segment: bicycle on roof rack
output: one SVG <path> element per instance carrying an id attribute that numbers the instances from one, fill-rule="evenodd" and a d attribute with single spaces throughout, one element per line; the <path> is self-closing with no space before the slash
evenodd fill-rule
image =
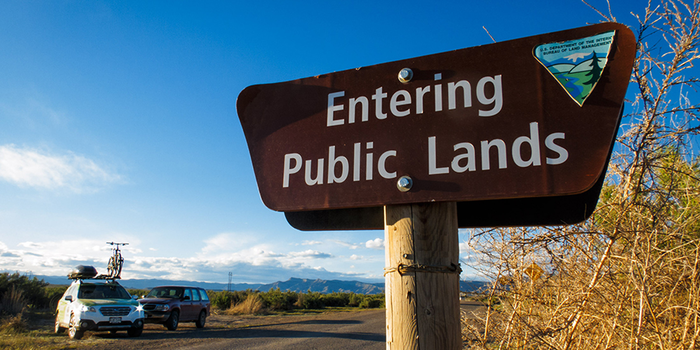
<path id="1" fill-rule="evenodd" d="M 113 254 L 109 260 L 107 268 L 108 273 L 106 278 L 111 279 L 121 279 L 120 275 L 122 270 L 124 260 L 119 247 L 127 245 L 130 243 L 107 242 L 105 242 L 115 247 L 112 248 Z"/>
<path id="2" fill-rule="evenodd" d="M 109 260 L 107 267 L 107 274 L 97 274 L 97 270 L 92 266 L 80 265 L 76 266 L 67 276 L 71 279 L 81 281 L 85 279 L 110 280 L 114 283 L 116 279 L 121 279 L 121 273 L 124 262 L 124 259 L 121 254 L 120 246 L 128 245 L 130 243 L 109 242 L 105 242 L 113 247 L 112 250 L 113 253 Z"/>

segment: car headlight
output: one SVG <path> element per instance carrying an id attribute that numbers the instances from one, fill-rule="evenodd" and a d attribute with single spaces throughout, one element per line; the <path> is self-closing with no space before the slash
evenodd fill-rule
<path id="1" fill-rule="evenodd" d="M 168 311 L 169 309 L 169 305 L 165 304 L 160 304 L 156 305 L 154 310 L 157 311 Z"/>
<path id="2" fill-rule="evenodd" d="M 96 312 L 96 308 L 92 306 L 82 305 L 81 305 L 79 309 L 82 312 Z"/>

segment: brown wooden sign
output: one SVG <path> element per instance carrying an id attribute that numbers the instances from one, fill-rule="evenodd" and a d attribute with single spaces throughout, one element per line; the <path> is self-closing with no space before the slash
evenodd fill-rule
<path id="1" fill-rule="evenodd" d="M 237 110 L 248 144 L 262 200 L 271 209 L 286 212 L 354 208 L 375 208 L 385 205 L 444 201 L 493 203 L 499 200 L 520 201 L 531 198 L 559 198 L 584 194 L 601 182 L 618 127 L 621 109 L 635 55 L 635 40 L 632 32 L 622 24 L 605 23 L 570 30 L 322 75 L 286 82 L 246 87 L 238 97 Z M 410 188 L 396 185 L 403 176 L 411 179 Z"/>

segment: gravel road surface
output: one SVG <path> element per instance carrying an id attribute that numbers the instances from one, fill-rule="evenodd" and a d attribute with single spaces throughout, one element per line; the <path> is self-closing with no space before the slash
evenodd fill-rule
<path id="1" fill-rule="evenodd" d="M 124 331 L 115 334 L 103 333 L 92 333 L 77 344 L 82 349 L 194 349 L 214 350 L 219 349 L 306 349 L 385 349 L 385 309 L 344 312 L 332 312 L 315 315 L 291 316 L 235 316 L 215 315 L 210 317 L 205 328 L 199 330 L 192 324 L 181 324 L 176 331 L 168 331 L 160 325 L 147 325 L 141 337 L 129 338 Z"/>

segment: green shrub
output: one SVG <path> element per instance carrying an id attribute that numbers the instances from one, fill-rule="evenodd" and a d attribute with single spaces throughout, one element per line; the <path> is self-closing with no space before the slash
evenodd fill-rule
<path id="1" fill-rule="evenodd" d="M 35 277 L 31 278 L 25 275 L 21 275 L 17 272 L 12 274 L 6 272 L 4 273 L 0 273 L 0 296 L 3 296 L 7 293 L 14 287 L 17 291 L 21 291 L 24 298 L 29 306 L 36 308 L 44 308 L 49 307 L 49 301 L 45 293 L 45 287 L 48 286 L 48 283 Z"/>
<path id="2" fill-rule="evenodd" d="M 4 293 L 0 299 L 0 313 L 13 316 L 16 315 L 20 315 L 24 310 L 27 305 L 27 300 L 23 295 L 23 291 L 13 285 L 10 289 Z"/>
<path id="3" fill-rule="evenodd" d="M 349 305 L 351 293 L 339 292 L 335 292 L 328 294 L 322 294 L 321 299 L 322 303 L 327 307 L 344 307 Z"/>
<path id="4" fill-rule="evenodd" d="M 307 293 L 299 293 L 298 298 L 294 306 L 305 309 L 319 309 L 324 308 L 324 304 L 322 300 L 322 296 L 319 292 L 315 292 L 307 291 Z"/>
<path id="5" fill-rule="evenodd" d="M 139 299 L 146 295 L 150 292 L 150 289 L 127 289 L 128 292 L 133 296 L 137 296 Z"/>
<path id="6" fill-rule="evenodd" d="M 275 289 L 270 289 L 268 292 L 260 293 L 260 297 L 261 297 L 265 306 L 266 307 L 271 310 L 292 310 L 294 306 L 298 299 L 297 293 L 289 291 L 281 292 L 279 288 Z"/>
<path id="7" fill-rule="evenodd" d="M 361 294 L 359 294 L 351 293 L 349 297 L 348 304 L 346 305 L 353 307 L 358 307 L 359 305 L 363 300 L 365 296 Z"/>
<path id="8" fill-rule="evenodd" d="M 363 296 L 363 300 L 359 303 L 358 307 L 363 308 L 379 308 L 384 306 L 384 294 L 379 294 L 375 295 L 365 295 Z"/>

